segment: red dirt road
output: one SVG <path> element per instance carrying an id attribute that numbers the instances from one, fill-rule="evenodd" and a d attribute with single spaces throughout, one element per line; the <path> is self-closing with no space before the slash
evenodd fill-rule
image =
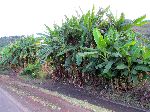
<path id="1" fill-rule="evenodd" d="M 4 111 L 7 112 L 92 112 L 95 110 L 92 110 L 91 105 L 87 103 L 84 103 L 87 105 L 83 106 L 82 103 L 84 102 L 76 100 L 74 101 L 77 103 L 71 103 L 71 100 L 75 100 L 65 96 L 64 96 L 56 92 L 53 92 L 45 90 L 41 88 L 36 87 L 22 82 L 18 79 L 11 78 L 8 76 L 0 76 L 0 86 L 2 91 L 7 91 L 12 97 L 13 95 L 13 99 L 17 99 L 18 104 L 24 106 L 21 106 L 23 108 L 17 108 L 20 107 L 20 106 L 14 105 L 14 103 L 7 104 L 7 103 L 4 105 L 9 105 L 11 109 L 12 108 L 15 108 L 10 110 L 12 111 Z M 96 107 L 99 112 L 111 112 L 111 111 L 104 108 Z M 26 111 L 18 110 L 20 109 L 24 109 Z M 0 95 L 4 94 L 0 92 Z M 7 98 L 8 95 L 4 96 Z M 2 103 L 3 102 L 0 102 L 0 106 Z M 0 112 L 4 112 L 2 111 L 0 110 Z M 7 109 L 6 107 L 5 109 Z M 97 110 L 96 112 L 98 112 Z"/>

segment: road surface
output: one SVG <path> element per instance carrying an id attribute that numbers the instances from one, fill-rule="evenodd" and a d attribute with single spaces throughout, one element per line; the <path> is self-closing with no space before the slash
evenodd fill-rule
<path id="1" fill-rule="evenodd" d="M 7 92 L 1 88 L 0 89 L 0 112 L 30 112 L 25 108 L 18 102 Z"/>

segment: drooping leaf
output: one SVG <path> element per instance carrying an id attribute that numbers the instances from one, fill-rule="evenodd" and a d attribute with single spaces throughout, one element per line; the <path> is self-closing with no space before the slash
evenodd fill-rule
<path id="1" fill-rule="evenodd" d="M 144 15 L 138 18 L 133 21 L 133 24 L 137 26 L 141 26 L 147 23 L 147 22 L 143 20 L 146 18 L 146 15 Z"/>

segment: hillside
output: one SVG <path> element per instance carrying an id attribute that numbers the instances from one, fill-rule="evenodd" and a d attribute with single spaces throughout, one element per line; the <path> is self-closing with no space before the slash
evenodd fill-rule
<path id="1" fill-rule="evenodd" d="M 3 47 L 17 40 L 18 39 L 23 38 L 25 36 L 23 35 L 19 36 L 13 36 L 5 37 L 7 36 L 3 37 L 0 37 L 0 47 Z"/>
<path id="2" fill-rule="evenodd" d="M 150 21 L 149 23 L 140 27 L 136 27 L 138 26 L 134 27 L 134 30 L 140 33 L 145 35 L 146 37 L 150 38 Z"/>

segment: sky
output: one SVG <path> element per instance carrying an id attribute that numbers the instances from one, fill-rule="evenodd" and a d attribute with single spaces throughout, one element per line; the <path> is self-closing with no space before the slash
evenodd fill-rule
<path id="1" fill-rule="evenodd" d="M 150 19 L 150 15 L 149 0 L 0 0 L 0 37 L 4 36 L 23 35 L 27 35 L 44 32 L 45 30 L 44 24 L 45 24 L 51 27 L 54 23 L 59 24 L 61 23 L 63 18 L 64 18 L 64 15 L 70 16 L 72 15 L 76 15 L 76 10 L 80 12 L 80 7 L 84 13 L 85 12 L 92 8 L 93 4 L 97 10 L 100 7 L 105 8 L 110 5 L 111 11 L 115 14 L 119 15 L 121 12 L 125 12 L 126 18 L 134 19 L 145 14 L 147 15 L 147 19 Z"/>

